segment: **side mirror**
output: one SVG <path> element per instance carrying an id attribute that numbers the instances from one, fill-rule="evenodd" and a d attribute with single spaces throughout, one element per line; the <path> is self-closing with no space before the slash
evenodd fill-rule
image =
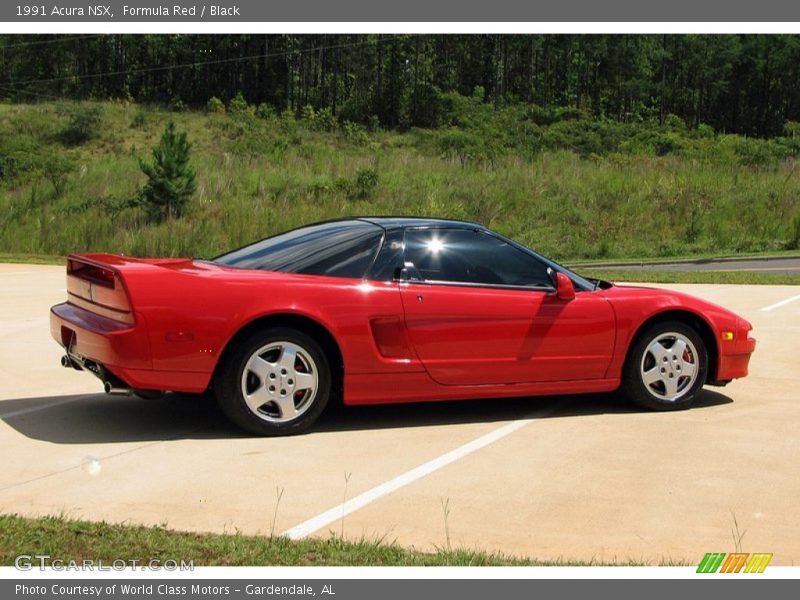
<path id="1" fill-rule="evenodd" d="M 572 280 L 561 272 L 557 272 L 555 277 L 556 281 L 556 295 L 560 300 L 569 301 L 573 300 L 575 297 L 575 289 Z"/>

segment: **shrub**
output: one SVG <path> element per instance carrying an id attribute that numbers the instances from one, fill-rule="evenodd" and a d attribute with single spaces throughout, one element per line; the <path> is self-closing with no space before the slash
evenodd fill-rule
<path id="1" fill-rule="evenodd" d="M 666 128 L 672 131 L 676 131 L 681 132 L 686 131 L 687 127 L 685 121 L 680 117 L 676 115 L 669 113 L 664 120 L 664 124 Z"/>
<path id="2" fill-rule="evenodd" d="M 560 121 L 569 121 L 586 119 L 590 116 L 582 109 L 574 106 L 567 106 L 558 108 L 553 112 L 555 120 Z"/>
<path id="3" fill-rule="evenodd" d="M 289 139 L 284 135 L 262 127 L 245 128 L 226 145 L 232 154 L 243 157 L 259 157 L 268 156 L 276 160 L 282 159 L 289 147 Z"/>
<path id="4" fill-rule="evenodd" d="M 176 96 L 171 99 L 169 105 L 169 109 L 174 112 L 182 112 L 186 110 L 186 106 L 180 98 Z"/>
<path id="5" fill-rule="evenodd" d="M 230 114 L 251 114 L 255 111 L 247 102 L 242 93 L 243 92 L 239 92 L 229 101 L 227 109 Z"/>
<path id="6" fill-rule="evenodd" d="M 367 144 L 369 140 L 369 136 L 368 136 L 364 126 L 346 120 L 342 125 L 341 129 L 344 136 L 347 140 L 356 145 L 362 146 Z"/>
<path id="7" fill-rule="evenodd" d="M 62 106 L 57 109 L 58 114 L 68 118 L 68 123 L 61 132 L 62 139 L 65 143 L 72 144 L 81 144 L 96 136 L 102 123 L 103 110 L 101 106 L 87 105 L 79 105 L 75 106 Z"/>
<path id="8" fill-rule="evenodd" d="M 38 153 L 40 149 L 37 139 L 32 136 L 23 134 L 16 136 L 0 136 L 0 181 L 11 181 L 26 173 L 33 171 L 39 167 L 39 158 Z"/>
<path id="9" fill-rule="evenodd" d="M 556 120 L 553 112 L 535 104 L 531 104 L 527 110 L 527 119 L 540 126 L 545 126 L 550 125 Z"/>
<path id="10" fill-rule="evenodd" d="M 588 122 L 573 120 L 566 120 L 557 122 L 547 128 L 543 136 L 543 142 L 546 147 L 557 149 L 567 149 L 585 156 L 593 154 L 602 155 L 618 150 L 621 144 L 626 139 L 624 128 L 620 124 L 602 121 L 592 121 Z"/>
<path id="11" fill-rule="evenodd" d="M 337 125 L 337 121 L 330 107 L 326 107 L 315 113 L 313 120 L 313 124 L 316 129 L 324 131 L 335 131 Z"/>
<path id="12" fill-rule="evenodd" d="M 255 110 L 255 116 L 262 119 L 270 119 L 275 117 L 276 113 L 274 108 L 269 104 L 261 102 Z"/>
<path id="13" fill-rule="evenodd" d="M 697 136 L 703 138 L 712 138 L 715 136 L 715 132 L 713 128 L 709 125 L 704 123 L 700 123 L 697 128 Z"/>
<path id="14" fill-rule="evenodd" d="M 139 128 L 144 126 L 148 121 L 148 113 L 143 110 L 139 110 L 134 116 L 131 121 L 130 126 L 132 128 Z"/>
<path id="15" fill-rule="evenodd" d="M 758 166 L 763 166 L 773 161 L 775 157 L 770 150 L 768 143 L 766 141 L 748 138 L 740 138 L 735 145 L 735 152 L 741 165 Z"/>
<path id="16" fill-rule="evenodd" d="M 167 218 L 179 218 L 196 188 L 195 173 L 190 163 L 190 146 L 185 132 L 177 133 L 173 122 L 169 122 L 162 135 L 160 142 L 152 151 L 152 162 L 139 161 L 141 169 L 149 179 L 141 191 L 141 198 L 149 218 L 155 221 L 162 221 Z"/>
<path id="17" fill-rule="evenodd" d="M 70 174 L 75 170 L 75 165 L 71 158 L 67 157 L 63 152 L 53 151 L 44 156 L 42 160 L 42 168 L 44 175 L 53 186 L 54 194 L 56 198 L 63 196 Z"/>
<path id="18" fill-rule="evenodd" d="M 476 135 L 466 130 L 454 128 L 450 128 L 442 133 L 438 138 L 438 147 L 443 156 L 450 159 L 458 159 L 462 166 L 473 160 L 480 160 L 486 158 L 491 158 L 481 139 Z"/>
<path id="19" fill-rule="evenodd" d="M 800 137 L 800 122 L 794 121 L 787 121 L 784 126 L 784 132 L 786 136 L 791 138 Z"/>
<path id="20" fill-rule="evenodd" d="M 657 156 L 664 156 L 675 153 L 681 149 L 681 139 L 679 135 L 674 133 L 666 133 L 668 134 L 657 135 L 654 140 L 654 151 Z"/>
<path id="21" fill-rule="evenodd" d="M 378 185 L 378 174 L 376 170 L 371 168 L 362 168 L 356 173 L 355 184 L 355 193 L 358 198 L 365 198 L 369 197 Z"/>
<path id="22" fill-rule="evenodd" d="M 299 116 L 301 120 L 307 123 L 313 123 L 315 116 L 315 111 L 312 105 L 306 104 L 308 105 L 303 106 L 300 112 Z"/>
<path id="23" fill-rule="evenodd" d="M 225 113 L 226 109 L 224 104 L 217 96 L 212 96 L 208 101 L 206 107 L 207 112 L 212 113 Z"/>

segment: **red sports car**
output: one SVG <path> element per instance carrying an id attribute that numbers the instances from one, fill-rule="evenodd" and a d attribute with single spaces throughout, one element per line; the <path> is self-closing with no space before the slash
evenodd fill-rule
<path id="1" fill-rule="evenodd" d="M 66 350 L 62 365 L 91 372 L 103 380 L 106 392 L 156 395 L 166 390 L 196 394 L 212 389 L 224 413 L 237 425 L 257 434 L 277 435 L 301 432 L 313 424 L 333 395 L 349 405 L 435 400 L 607 392 L 619 389 L 632 400 L 648 409 L 667 410 L 690 407 L 704 384 L 721 385 L 746 374 L 754 343 L 749 322 L 725 309 L 688 295 L 656 289 L 615 285 L 582 277 L 481 225 L 457 221 L 414 218 L 350 218 L 306 226 L 259 241 L 212 259 L 142 259 L 106 254 L 70 255 L 67 267 L 68 301 L 51 309 L 51 334 Z"/>

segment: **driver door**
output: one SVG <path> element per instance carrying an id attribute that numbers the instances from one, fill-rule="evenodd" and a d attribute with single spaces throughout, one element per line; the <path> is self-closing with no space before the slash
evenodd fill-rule
<path id="1" fill-rule="evenodd" d="M 612 354 L 614 342 L 614 314 L 606 299 L 591 292 L 578 292 L 573 300 L 561 300 L 554 293 L 544 264 L 521 250 L 482 230 L 437 228 L 406 230 L 405 249 L 406 277 L 400 285 L 407 329 L 416 353 L 432 378 L 444 385 L 489 385 L 603 378 Z"/>

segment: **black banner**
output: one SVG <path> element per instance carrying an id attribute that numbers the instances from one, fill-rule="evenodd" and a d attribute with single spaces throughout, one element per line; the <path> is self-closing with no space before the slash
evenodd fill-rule
<path id="1" fill-rule="evenodd" d="M 225 581 L 180 579 L 98 580 L 65 579 L 60 581 L 44 579 L 20 581 L 7 580 L 0 582 L 0 598 L 19 600 L 87 600 L 95 597 L 104 600 L 197 600 L 209 598 L 226 598 L 232 600 L 285 600 L 303 598 L 319 598 L 333 600 L 392 600 L 457 598 L 463 600 L 493 598 L 550 598 L 645 597 L 649 600 L 672 600 L 677 597 L 686 600 L 723 596 L 728 600 L 758 597 L 795 597 L 791 590 L 796 587 L 795 582 L 772 579 L 722 579 L 716 575 L 704 581 L 690 580 L 552 580 L 530 579 L 479 580 L 433 579 L 329 579 L 258 580 L 238 579 Z"/>
<path id="2" fill-rule="evenodd" d="M 480 1 L 476 0 L 404 0 L 400 2 L 377 2 L 373 0 L 306 0 L 302 2 L 281 2 L 274 0 L 226 0 L 214 3 L 206 3 L 193 0 L 102 0 L 95 2 L 84 0 L 43 0 L 39 1 L 2 3 L 0 10 L 2 21 L 37 23 L 70 22 L 659 22 L 785 22 L 800 21 L 800 3 L 781 0 L 763 0 L 756 2 L 741 0 L 674 0 L 670 2 L 643 2 L 639 0 L 569 0 L 560 2 L 507 0 Z"/>

